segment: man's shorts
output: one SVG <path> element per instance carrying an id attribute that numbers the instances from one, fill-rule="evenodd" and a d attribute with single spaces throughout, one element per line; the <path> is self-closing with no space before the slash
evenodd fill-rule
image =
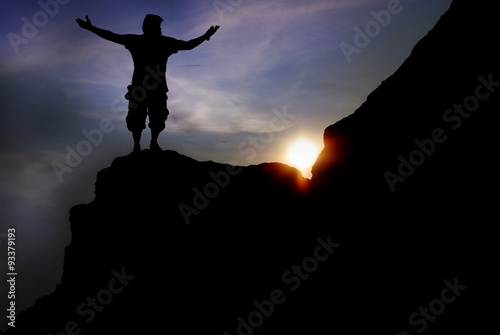
<path id="1" fill-rule="evenodd" d="M 146 117 L 149 116 L 149 128 L 160 133 L 165 127 L 165 122 L 169 114 L 167 107 L 167 96 L 165 90 L 146 90 L 141 86 L 128 85 L 128 93 L 124 96 L 129 102 L 129 108 L 127 118 L 126 116 L 127 128 L 132 132 L 137 131 L 141 131 L 146 128 Z"/>

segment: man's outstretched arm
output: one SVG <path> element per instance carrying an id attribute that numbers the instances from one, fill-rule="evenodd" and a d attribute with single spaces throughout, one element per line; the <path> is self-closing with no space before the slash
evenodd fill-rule
<path id="1" fill-rule="evenodd" d="M 120 35 L 107 30 L 101 29 L 96 27 L 92 25 L 90 20 L 88 16 L 86 16 L 86 21 L 81 20 L 80 18 L 76 19 L 76 21 L 79 25 L 82 28 L 90 31 L 94 33 L 98 36 L 107 40 L 120 44 L 124 45 L 125 43 L 125 39 L 124 35 Z"/>
<path id="2" fill-rule="evenodd" d="M 179 49 L 180 50 L 191 50 L 198 46 L 202 43 L 207 40 L 207 42 L 214 33 L 218 30 L 220 26 L 211 26 L 204 35 L 201 36 L 197 38 L 187 41 L 183 41 Z"/>

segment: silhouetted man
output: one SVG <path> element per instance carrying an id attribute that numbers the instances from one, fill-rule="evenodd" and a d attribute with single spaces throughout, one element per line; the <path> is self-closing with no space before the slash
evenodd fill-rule
<path id="1" fill-rule="evenodd" d="M 144 35 L 127 34 L 121 35 L 92 26 L 90 19 L 86 15 L 86 22 L 80 19 L 76 20 L 80 27 L 88 30 L 105 39 L 125 46 L 131 53 L 134 64 L 134 70 L 132 84 L 128 86 L 126 97 L 129 101 L 129 110 L 126 120 L 128 129 L 132 132 L 134 141 L 134 152 L 140 151 L 140 141 L 142 132 L 146 127 L 146 118 L 149 114 L 149 127 L 151 131 L 150 150 L 161 150 L 157 142 L 159 134 L 164 128 L 169 112 L 166 105 L 168 88 L 166 81 L 166 65 L 169 56 L 176 53 L 180 50 L 191 50 L 207 40 L 218 30 L 219 26 L 211 26 L 205 34 L 197 38 L 187 41 L 178 40 L 170 37 L 163 36 L 161 30 L 161 24 L 163 20 L 160 16 L 149 14 L 144 19 L 142 30 Z"/>

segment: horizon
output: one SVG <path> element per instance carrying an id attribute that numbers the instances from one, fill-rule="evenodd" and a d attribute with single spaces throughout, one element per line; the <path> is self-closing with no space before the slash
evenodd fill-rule
<path id="1" fill-rule="evenodd" d="M 0 238 L 1 243 L 8 227 L 17 227 L 20 271 L 17 303 L 21 311 L 32 305 L 39 297 L 51 293 L 61 278 L 64 248 L 70 242 L 69 209 L 76 204 L 92 202 L 96 172 L 110 165 L 113 159 L 131 153 L 133 144 L 132 137 L 125 124 L 126 105 L 123 97 L 132 75 L 132 60 L 127 50 L 78 27 L 74 19 L 89 16 L 95 26 L 122 34 L 131 33 L 140 34 L 144 15 L 155 12 L 163 18 L 162 29 L 163 35 L 185 40 L 201 36 L 211 25 L 220 25 L 220 29 L 210 40 L 190 51 L 182 51 L 170 57 L 167 68 L 169 118 L 159 138 L 160 146 L 165 150 L 173 150 L 197 160 L 250 165 L 266 162 L 280 162 L 292 165 L 287 157 L 289 148 L 299 140 L 305 140 L 321 151 L 323 132 L 326 127 L 353 113 L 373 90 L 402 64 L 418 41 L 425 36 L 451 4 L 451 0 L 438 3 L 429 0 L 399 1 L 364 0 L 354 4 L 347 1 L 268 1 L 238 2 L 236 6 L 223 1 L 193 2 L 130 1 L 124 4 L 117 1 L 80 3 L 75 1 L 42 1 L 2 4 L 1 90 L 4 106 L 1 136 L 2 172 L 2 212 L 4 216 Z M 54 162 L 67 165 L 71 171 L 58 175 L 54 169 Z M 141 141 L 145 149 L 150 136 L 147 128 Z M 68 155 L 72 152 L 74 157 L 69 167 Z M 379 13 L 393 13 L 388 18 Z"/>

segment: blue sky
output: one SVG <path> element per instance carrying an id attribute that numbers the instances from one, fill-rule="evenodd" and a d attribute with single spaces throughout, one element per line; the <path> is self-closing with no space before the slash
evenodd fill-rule
<path id="1" fill-rule="evenodd" d="M 287 149 L 296 140 L 303 137 L 321 149 L 323 129 L 350 114 L 363 103 L 367 95 L 400 66 L 413 47 L 433 26 L 450 5 L 451 0 L 401 0 L 398 6 L 396 0 L 262 0 L 134 1 L 30 0 L 5 0 L 0 3 L 0 96 L 2 103 L 0 114 L 0 209 L 2 214 L 0 240 L 8 227 L 17 227 L 19 255 L 18 302 L 21 309 L 30 306 L 36 298 L 53 291 L 61 276 L 65 245 L 70 243 L 68 212 L 71 206 L 92 201 L 96 173 L 111 164 L 114 158 L 131 152 L 133 143 L 124 121 L 125 104 L 123 98 L 133 70 L 132 60 L 127 50 L 78 27 L 74 19 L 88 15 L 94 25 L 120 33 L 141 33 L 142 20 L 147 13 L 154 13 L 163 17 L 162 34 L 186 41 L 201 35 L 212 25 L 222 26 L 211 40 L 190 51 L 182 51 L 170 57 L 168 64 L 169 108 L 171 114 L 159 140 L 161 146 L 197 159 L 248 165 L 271 161 L 287 163 Z M 340 47 L 342 42 L 355 46 L 355 28 L 365 29 L 367 23 L 375 20 L 371 11 L 387 10 L 388 6 L 399 10 L 387 25 L 371 33 L 370 43 L 352 54 L 349 63 Z M 77 150 L 80 142 L 87 140 L 84 132 L 96 134 L 101 129 L 108 131 L 89 148 L 79 147 L 89 153 L 68 172 L 58 176 L 53 169 L 54 162 L 65 164 L 69 148 Z M 278 129 L 270 124 L 276 113 L 290 116 Z M 145 148 L 149 141 L 149 131 L 145 131 L 142 143 Z M 249 138 L 257 138 L 259 146 L 252 146 Z M 6 255 L 2 254 L 0 259 L 4 265 Z"/>

